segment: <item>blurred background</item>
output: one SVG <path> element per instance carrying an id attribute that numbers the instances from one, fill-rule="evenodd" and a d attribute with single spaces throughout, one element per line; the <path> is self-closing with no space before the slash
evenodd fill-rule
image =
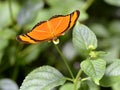
<path id="1" fill-rule="evenodd" d="M 120 50 L 120 0 L 0 0 L 0 90 L 18 90 L 19 85 L 20 86 L 24 79 L 26 75 L 34 69 L 41 66 L 45 65 L 49 65 L 54 67 L 57 68 L 60 72 L 69 77 L 69 74 L 66 68 L 54 46 L 52 43 L 45 42 L 38 44 L 30 45 L 21 43 L 16 40 L 16 36 L 23 33 L 30 31 L 34 25 L 41 21 L 47 20 L 48 19 L 52 16 L 57 15 L 63 15 L 68 14 L 74 11 L 75 10 L 80 10 L 80 14 L 79 21 L 84 24 L 88 26 L 96 34 L 98 41 L 98 50 L 103 50 L 109 52 L 111 52 L 105 57 L 108 59 L 107 63 L 111 63 L 113 59 L 119 58 Z M 72 44 L 72 30 L 68 32 L 64 35 L 65 36 L 60 37 L 60 41 L 59 46 L 61 50 L 67 59 L 74 74 L 75 76 L 79 68 L 79 64 L 83 59 L 84 61 L 84 57 L 77 52 L 74 48 Z M 93 87 L 97 87 L 97 88 L 93 90 L 117 90 L 115 86 L 107 88 L 99 87 L 93 85 Z"/>

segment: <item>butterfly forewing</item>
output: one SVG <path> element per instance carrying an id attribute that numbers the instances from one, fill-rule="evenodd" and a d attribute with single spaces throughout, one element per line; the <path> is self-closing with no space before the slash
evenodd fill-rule
<path id="1" fill-rule="evenodd" d="M 55 18 L 52 18 L 49 22 L 52 29 L 52 35 L 53 33 L 55 38 L 56 37 L 60 36 L 60 34 L 61 34 L 65 31 L 66 31 L 69 26 L 70 22 L 70 15 L 66 15 L 68 16 L 59 16 Z"/>
<path id="2" fill-rule="evenodd" d="M 79 16 L 80 12 L 77 10 L 71 14 L 71 18 L 70 22 L 71 20 L 69 28 L 68 29 L 72 28 L 75 24 Z"/>
<path id="3" fill-rule="evenodd" d="M 49 28 L 50 29 L 47 24 L 47 21 L 46 21 L 42 23 L 41 24 L 36 26 L 37 27 L 34 27 L 32 31 L 26 34 L 28 35 L 32 38 L 36 40 L 36 41 L 40 41 L 47 40 L 53 37 L 51 35 Z"/>
<path id="4" fill-rule="evenodd" d="M 76 22 L 77 18 L 78 20 L 79 15 L 79 11 L 77 10 L 72 13 L 67 15 L 61 15 L 55 16 L 51 18 L 47 21 L 42 22 L 34 26 L 34 28 L 29 32 L 25 34 L 21 35 L 20 35 L 16 38 L 20 41 L 30 43 L 35 43 L 43 41 L 48 41 L 56 38 L 61 35 L 67 30 L 68 30 L 74 26 Z"/>

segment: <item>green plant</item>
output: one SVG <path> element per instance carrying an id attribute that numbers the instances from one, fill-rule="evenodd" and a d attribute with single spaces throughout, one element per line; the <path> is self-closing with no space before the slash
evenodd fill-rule
<path id="1" fill-rule="evenodd" d="M 88 84 L 85 83 L 93 81 L 95 84 L 103 86 L 110 86 L 115 83 L 116 83 L 119 78 L 120 78 L 119 72 L 120 64 L 119 66 L 120 61 L 118 60 L 116 60 L 112 63 L 108 65 L 106 65 L 106 62 L 104 58 L 106 55 L 106 53 L 102 51 L 98 51 L 94 50 L 97 48 L 97 39 L 95 35 L 87 26 L 81 24 L 80 25 L 78 21 L 77 24 L 74 28 L 73 31 L 73 36 L 72 38 L 74 47 L 78 50 L 80 54 L 85 56 L 86 58 L 80 64 L 80 68 L 75 78 L 71 70 L 64 57 L 64 56 L 56 44 L 55 46 L 56 48 L 61 57 L 65 64 L 71 76 L 71 78 L 64 76 L 56 69 L 50 66 L 43 66 L 36 69 L 31 72 L 25 79 L 20 89 L 21 90 L 36 90 L 34 89 L 43 90 L 49 90 L 59 85 L 62 85 L 60 89 L 61 90 L 81 90 L 87 86 L 83 86 Z M 82 76 L 82 73 L 84 73 L 88 76 Z M 64 82 L 69 81 L 70 84 Z"/>
<path id="2" fill-rule="evenodd" d="M 3 90 L 8 87 L 10 90 L 14 90 L 12 89 L 18 90 L 18 85 L 20 86 L 23 81 L 21 88 L 27 85 L 31 87 L 27 88 L 33 90 L 43 88 L 48 89 L 52 88 L 62 90 L 72 90 L 76 89 L 81 90 L 99 90 L 103 89 L 112 90 L 119 90 L 120 86 L 120 78 L 119 67 L 120 62 L 119 58 L 120 46 L 119 48 L 120 42 L 120 22 L 119 18 L 120 18 L 119 12 L 120 0 L 0 0 L 0 90 Z M 60 41 L 59 45 L 54 45 L 51 43 L 47 43 L 47 42 L 39 44 L 33 45 L 28 45 L 22 44 L 16 41 L 16 36 L 22 33 L 30 30 L 37 22 L 45 20 L 54 15 L 61 14 L 66 14 L 70 13 L 75 10 L 79 10 L 81 14 L 79 19 L 77 23 L 73 29 L 68 33 L 62 37 L 60 37 Z M 71 58 L 71 53 L 75 47 L 78 52 L 74 52 L 74 57 Z M 64 46 L 68 48 L 64 53 Z M 24 76 L 27 76 L 25 80 L 23 82 Z M 68 46 L 73 44 L 74 47 L 69 46 Z M 79 22 L 83 23 L 84 25 L 80 24 Z M 72 31 L 72 39 L 71 36 L 71 32 Z M 35 86 L 39 85 L 39 87 Z M 57 54 L 56 49 L 58 52 Z M 32 72 L 29 74 L 27 73 Z"/>

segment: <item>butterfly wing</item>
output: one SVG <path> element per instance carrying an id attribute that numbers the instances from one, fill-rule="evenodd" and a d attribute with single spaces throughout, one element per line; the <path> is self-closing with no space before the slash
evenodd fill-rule
<path id="1" fill-rule="evenodd" d="M 79 11 L 77 10 L 72 13 L 68 15 L 61 17 L 60 19 L 60 16 L 58 20 L 57 18 L 51 20 L 50 22 L 51 26 L 55 27 L 54 28 L 53 30 L 55 31 L 53 31 L 56 37 L 60 36 L 61 34 L 70 29 L 75 25 L 77 18 L 78 20 L 79 15 Z M 56 23 L 58 24 L 55 24 Z"/>
<path id="2" fill-rule="evenodd" d="M 64 15 L 57 15 L 59 16 L 55 16 L 51 18 L 48 22 L 48 25 L 50 29 L 51 27 L 50 31 L 51 29 L 51 33 L 53 37 L 53 39 L 58 37 L 58 35 L 59 37 L 61 33 L 62 34 L 66 29 L 67 31 L 68 26 L 69 28 L 70 22 L 70 15 L 62 16 Z"/>
<path id="3" fill-rule="evenodd" d="M 48 40 L 52 38 L 50 31 L 49 33 L 50 30 L 48 29 L 50 29 L 47 24 L 47 21 L 46 21 L 39 23 L 33 27 L 33 29 L 29 32 L 25 34 L 21 35 L 18 36 L 17 39 L 23 42 L 30 43 L 36 43 L 42 41 Z"/>
<path id="4" fill-rule="evenodd" d="M 70 25 L 68 29 L 71 29 L 75 24 L 80 14 L 81 13 L 77 10 L 70 14 L 71 15 L 71 19 L 70 22 L 71 20 Z"/>
<path id="5" fill-rule="evenodd" d="M 35 43 L 43 41 L 48 41 L 58 37 L 59 36 L 64 32 L 67 30 L 70 30 L 68 29 L 72 28 L 76 21 L 79 16 L 79 11 L 74 11 L 74 12 L 68 15 L 61 15 L 55 16 L 51 18 L 47 21 L 46 21 L 39 23 L 36 25 L 34 27 L 31 31 L 25 34 L 21 35 L 20 35 L 16 38 L 20 41 L 28 43 Z"/>

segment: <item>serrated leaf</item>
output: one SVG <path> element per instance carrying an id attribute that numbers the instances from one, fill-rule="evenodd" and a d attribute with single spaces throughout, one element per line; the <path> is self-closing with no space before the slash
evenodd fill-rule
<path id="1" fill-rule="evenodd" d="M 118 6 L 119 8 L 120 4 L 120 0 L 104 0 L 105 2 L 111 5 Z"/>
<path id="2" fill-rule="evenodd" d="M 23 82 L 21 88 L 20 86 L 20 90 L 49 90 L 57 86 L 64 84 L 65 80 L 65 78 L 59 71 L 54 68 L 50 66 L 44 66 L 40 67 L 34 70 L 27 76 Z"/>
<path id="3" fill-rule="evenodd" d="M 44 4 L 43 0 L 38 0 L 32 1 L 34 0 L 29 0 L 23 7 L 20 11 L 17 18 L 17 21 L 20 26 L 22 26 L 31 22 L 34 21 L 36 16 L 38 12 L 44 5 Z"/>
<path id="4" fill-rule="evenodd" d="M 98 60 L 86 60 L 81 63 L 81 68 L 84 72 L 84 73 L 93 79 L 93 81 L 97 84 L 99 84 L 99 80 L 103 77 L 104 73 L 105 73 L 106 63 L 105 61 L 101 59 L 96 59 Z"/>
<path id="5" fill-rule="evenodd" d="M 73 44 L 76 49 L 82 54 L 86 54 L 89 50 L 89 46 L 91 46 L 95 49 L 97 46 L 97 40 L 95 35 L 88 27 L 77 22 L 77 23 L 74 29 L 73 30 Z"/>
<path id="6" fill-rule="evenodd" d="M 100 80 L 100 85 L 107 87 L 111 86 L 119 81 L 120 81 L 120 60 L 115 60 L 115 62 L 114 62 L 107 67 L 104 77 Z"/>

